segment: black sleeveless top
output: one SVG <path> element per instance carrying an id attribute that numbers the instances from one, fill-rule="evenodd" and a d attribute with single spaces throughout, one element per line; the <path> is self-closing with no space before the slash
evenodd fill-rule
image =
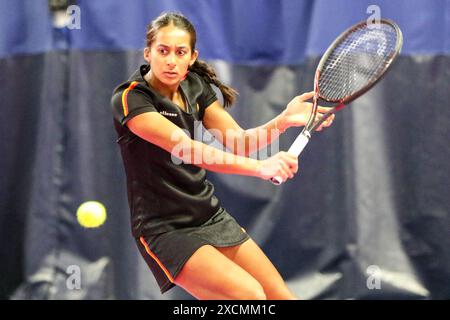
<path id="1" fill-rule="evenodd" d="M 179 127 L 183 129 L 194 139 L 194 131 L 198 129 L 206 108 L 218 99 L 211 87 L 204 79 L 194 72 L 190 72 L 180 85 L 182 94 L 187 104 L 185 111 L 147 85 L 143 77 L 149 70 L 149 65 L 143 65 L 128 80 L 114 89 L 111 103 L 114 117 L 114 122 L 127 179 L 128 200 L 131 213 L 131 223 L 133 236 L 137 237 L 161 233 L 172 230 L 200 225 L 206 221 L 220 209 L 220 202 L 214 195 L 214 187 L 206 178 L 206 171 L 198 166 L 183 163 L 163 149 L 137 136 L 129 130 L 126 125 L 127 121 L 135 116 L 145 112 L 158 112 Z"/>

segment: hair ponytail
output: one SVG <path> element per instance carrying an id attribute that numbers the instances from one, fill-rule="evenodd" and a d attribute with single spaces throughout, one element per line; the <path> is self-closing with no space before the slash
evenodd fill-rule
<path id="1" fill-rule="evenodd" d="M 205 81 L 218 87 L 222 94 L 224 101 L 224 107 L 230 107 L 235 101 L 238 94 L 236 90 L 231 87 L 224 84 L 218 79 L 215 71 L 213 67 L 204 61 L 197 59 L 193 65 L 188 69 L 194 72 L 201 76 Z"/>

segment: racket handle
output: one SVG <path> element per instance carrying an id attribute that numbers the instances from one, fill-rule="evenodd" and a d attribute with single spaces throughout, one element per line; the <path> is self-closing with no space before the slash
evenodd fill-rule
<path id="1" fill-rule="evenodd" d="M 311 136 L 311 135 L 308 130 L 303 130 L 301 134 L 297 137 L 291 146 L 288 151 L 288 153 L 294 154 L 298 157 L 301 153 L 309 141 Z M 273 184 L 278 185 L 282 184 L 282 178 L 278 176 L 276 176 L 270 179 L 270 180 Z"/>
<path id="2" fill-rule="evenodd" d="M 297 137 L 291 146 L 288 151 L 288 153 L 294 154 L 298 157 L 301 153 L 309 141 L 311 137 L 311 133 L 307 130 L 303 130 L 299 136 L 297 136 Z"/>

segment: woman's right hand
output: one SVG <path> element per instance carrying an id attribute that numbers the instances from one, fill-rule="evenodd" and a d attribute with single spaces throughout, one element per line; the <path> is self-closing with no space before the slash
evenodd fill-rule
<path id="1" fill-rule="evenodd" d="M 285 152 L 280 152 L 267 159 L 258 161 L 260 162 L 258 171 L 258 175 L 261 179 L 268 180 L 276 176 L 281 177 L 283 182 L 288 179 L 293 178 L 294 174 L 298 171 L 298 157 L 289 153 Z"/>

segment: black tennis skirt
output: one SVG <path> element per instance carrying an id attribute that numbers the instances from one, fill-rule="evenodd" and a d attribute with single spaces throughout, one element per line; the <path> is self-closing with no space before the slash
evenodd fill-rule
<path id="1" fill-rule="evenodd" d="M 175 286 L 175 279 L 188 259 L 203 245 L 211 245 L 215 247 L 225 247 L 237 245 L 242 243 L 249 239 L 248 235 L 245 231 L 225 209 L 221 208 L 217 213 L 213 215 L 210 219 L 201 225 L 196 227 L 179 229 L 160 234 L 136 238 L 137 245 L 141 254 L 151 270 L 156 279 L 162 294 Z"/>

